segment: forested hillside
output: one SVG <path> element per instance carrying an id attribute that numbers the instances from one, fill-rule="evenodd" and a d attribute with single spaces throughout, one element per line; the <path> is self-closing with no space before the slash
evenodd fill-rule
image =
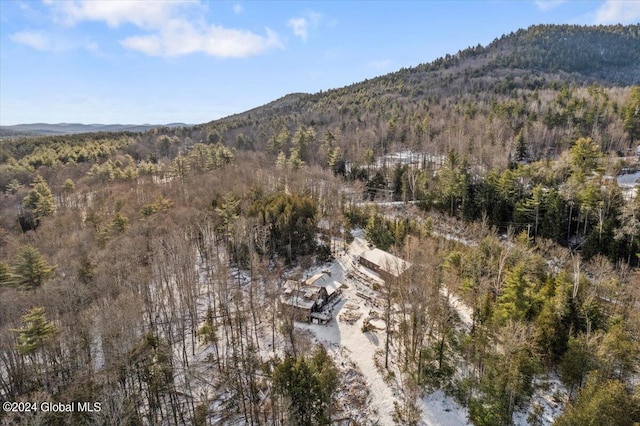
<path id="1" fill-rule="evenodd" d="M 635 147 L 640 141 L 640 26 L 588 27 L 543 25 L 529 28 L 434 61 L 346 87 L 315 94 L 292 94 L 245 113 L 195 126 L 127 132 L 10 138 L 0 143 L 0 400 L 17 402 L 0 414 L 2 424 L 185 424 L 381 424 L 570 425 L 633 425 L 640 422 L 640 198 L 634 185 L 640 169 Z M 336 289 L 326 310 L 312 312 L 320 324 L 306 324 L 283 305 L 311 277 L 327 275 Z M 361 255 L 376 246 L 406 261 L 406 272 L 381 276 L 361 265 Z M 99 403 L 98 411 L 52 410 L 40 404 L 73 402 Z"/>
<path id="2" fill-rule="evenodd" d="M 288 154 L 297 130 L 308 127 L 313 128 L 315 141 L 333 144 L 348 161 L 365 162 L 365 152 L 369 149 L 378 155 L 404 146 L 441 154 L 453 148 L 462 154 L 469 154 L 486 165 L 505 165 L 509 154 L 515 155 L 520 135 L 531 159 L 548 158 L 567 148 L 574 137 L 591 136 L 606 151 L 627 149 L 630 141 L 624 135 L 622 119 L 629 86 L 640 82 L 640 26 L 586 27 L 566 26 L 537 26 L 501 37 L 486 47 L 477 46 L 414 68 L 409 68 L 347 87 L 311 95 L 295 94 L 248 112 L 199 126 L 214 141 L 223 139 L 229 144 L 242 148 L 265 150 L 275 156 L 281 150 Z M 302 160 L 316 162 L 327 161 L 327 151 L 312 148 Z"/>

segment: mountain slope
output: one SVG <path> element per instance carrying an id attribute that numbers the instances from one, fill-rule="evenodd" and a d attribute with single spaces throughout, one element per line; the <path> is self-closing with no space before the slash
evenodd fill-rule
<path id="1" fill-rule="evenodd" d="M 504 162 L 515 147 L 516 136 L 522 132 L 532 157 L 538 158 L 562 149 L 577 135 L 598 137 L 603 149 L 624 149 L 627 139 L 620 131 L 620 110 L 628 96 L 628 85 L 640 83 L 640 25 L 587 27 L 563 25 L 539 25 L 500 37 L 485 47 L 479 45 L 439 59 L 345 87 L 311 95 L 297 94 L 289 95 L 263 107 L 194 127 L 213 141 L 222 140 L 241 149 L 267 150 L 274 155 L 280 151 L 289 152 L 298 129 L 305 126 L 313 128 L 317 140 L 323 139 L 327 130 L 337 139 L 335 143 L 348 160 L 360 160 L 367 149 L 380 153 L 400 147 L 411 147 L 433 152 L 442 152 L 451 148 L 464 152 L 494 157 Z M 321 149 L 309 149 L 304 161 L 323 162 Z M 569 89 L 568 99 L 559 99 L 562 87 Z M 491 151 L 483 152 L 489 143 Z"/>
<path id="2" fill-rule="evenodd" d="M 601 82 L 625 85 L 636 84 L 640 81 L 640 25 L 622 26 L 608 26 L 590 27 L 563 25 L 542 25 L 532 27 L 527 30 L 522 30 L 494 42 L 486 49 L 486 55 L 495 55 L 493 62 L 496 66 L 537 70 L 549 72 L 563 71 L 596 78 Z"/>

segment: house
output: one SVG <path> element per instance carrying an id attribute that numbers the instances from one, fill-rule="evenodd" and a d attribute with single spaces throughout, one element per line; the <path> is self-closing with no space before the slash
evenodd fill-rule
<path id="1" fill-rule="evenodd" d="M 324 295 L 319 289 L 308 288 L 302 283 L 292 280 L 287 280 L 283 286 L 281 298 L 282 306 L 284 314 L 290 316 L 295 320 L 309 322 L 310 315 L 317 307 L 316 303 L 318 299 L 322 299 Z"/>
<path id="2" fill-rule="evenodd" d="M 369 269 L 377 273 L 383 280 L 388 280 L 398 278 L 410 268 L 411 264 L 402 259 L 387 252 L 376 248 L 373 248 L 362 253 L 359 258 L 359 263 Z"/>
<path id="3" fill-rule="evenodd" d="M 323 314 L 322 311 L 326 304 L 335 299 L 340 293 L 341 283 L 333 280 L 329 274 L 323 272 L 315 275 L 304 281 L 300 281 L 287 280 L 283 286 L 281 300 L 284 313 L 292 316 L 294 320 L 300 321 L 311 322 L 315 319 L 321 322 L 326 322 L 330 320 L 330 315 Z"/>
<path id="4" fill-rule="evenodd" d="M 332 279 L 330 274 L 326 272 L 322 272 L 311 277 L 304 282 L 307 287 L 317 288 L 320 292 L 320 289 L 324 289 L 323 295 L 326 294 L 326 303 L 336 298 L 340 293 L 341 283 Z"/>

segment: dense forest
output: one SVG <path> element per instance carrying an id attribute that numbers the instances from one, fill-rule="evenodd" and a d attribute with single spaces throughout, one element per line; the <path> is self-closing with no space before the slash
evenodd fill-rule
<path id="1" fill-rule="evenodd" d="M 559 26 L 541 25 L 420 65 L 346 87 L 315 94 L 291 94 L 255 110 L 192 127 L 158 128 L 141 133 L 123 132 L 8 138 L 0 143 L 0 400 L 22 402 L 22 408 L 0 412 L 2 424 L 375 424 L 390 419 L 399 424 L 423 424 L 426 396 L 441 391 L 473 425 L 632 425 L 640 422 L 640 196 L 618 184 L 617 177 L 640 171 L 636 150 L 640 136 L 640 26 Z M 281 308 L 283 284 L 318 271 L 344 272 L 345 295 L 333 324 L 353 307 L 358 272 L 345 260 L 361 240 L 404 259 L 412 268 L 358 294 L 368 317 L 353 317 L 351 325 L 378 348 L 368 359 L 376 370 L 368 373 L 349 350 L 321 339 L 328 326 L 301 324 Z M 28 409 L 32 403 L 100 402 L 98 412 Z M 373 373 L 395 398 L 386 412 L 370 384 Z"/>

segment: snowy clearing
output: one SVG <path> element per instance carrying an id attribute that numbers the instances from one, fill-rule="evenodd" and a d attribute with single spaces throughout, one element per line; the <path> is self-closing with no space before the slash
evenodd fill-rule
<path id="1" fill-rule="evenodd" d="M 386 336 L 383 310 L 375 305 L 381 294 L 367 286 L 367 280 L 375 282 L 381 279 L 376 273 L 361 266 L 354 260 L 368 247 L 360 232 L 356 232 L 356 236 L 348 251 L 342 254 L 330 264 L 316 269 L 330 271 L 333 278 L 339 280 L 347 286 L 342 293 L 342 300 L 334 306 L 332 313 L 333 320 L 325 325 L 296 323 L 297 328 L 311 332 L 317 341 L 334 350 L 336 365 L 343 366 L 352 363 L 362 372 L 369 392 L 369 405 L 372 416 L 367 419 L 367 424 L 393 425 L 394 403 L 400 401 L 400 387 L 394 378 L 400 374 L 391 359 L 390 370 L 393 376 L 386 373 L 378 366 L 384 362 L 375 361 L 378 354 L 383 361 Z M 467 411 L 440 390 L 432 394 L 424 396 L 418 403 L 422 410 L 422 424 L 431 426 L 442 425 L 467 425 Z M 466 324 L 470 324 L 470 313 L 468 309 L 461 308 L 462 302 L 456 299 L 460 314 Z M 365 323 L 372 327 L 372 331 L 362 332 Z M 335 348 L 343 348 L 340 352 Z M 312 270 L 309 275 L 317 271 Z"/>

